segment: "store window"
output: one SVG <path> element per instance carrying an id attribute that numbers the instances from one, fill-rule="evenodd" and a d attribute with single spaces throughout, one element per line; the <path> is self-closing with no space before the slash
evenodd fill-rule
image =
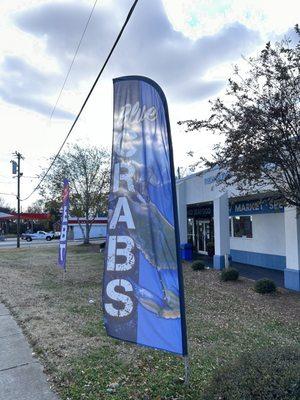
<path id="1" fill-rule="evenodd" d="M 229 217 L 229 234 L 231 238 L 232 236 L 232 219 L 233 218 Z"/>
<path id="2" fill-rule="evenodd" d="M 242 237 L 251 238 L 253 237 L 252 226 L 252 217 L 250 216 L 237 216 L 233 217 L 233 236 L 236 237 Z"/>

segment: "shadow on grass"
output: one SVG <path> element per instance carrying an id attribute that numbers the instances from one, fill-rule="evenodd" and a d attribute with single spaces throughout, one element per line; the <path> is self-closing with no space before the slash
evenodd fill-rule
<path id="1" fill-rule="evenodd" d="M 68 386 L 61 386 L 61 395 L 63 400 L 71 399 L 76 400 L 89 399 L 87 400 L 104 399 L 124 400 L 133 399 L 139 400 L 166 399 L 200 399 L 201 394 L 200 390 L 195 381 L 189 388 L 185 386 L 182 379 L 180 379 L 183 375 L 183 361 L 176 357 L 151 351 L 147 352 L 142 352 L 136 357 L 132 358 L 132 353 L 129 346 L 127 347 L 129 352 L 127 360 L 124 353 L 122 359 L 112 346 L 105 345 L 100 349 L 83 358 L 73 360 L 72 364 L 73 368 L 61 377 L 61 382 L 68 382 Z"/>

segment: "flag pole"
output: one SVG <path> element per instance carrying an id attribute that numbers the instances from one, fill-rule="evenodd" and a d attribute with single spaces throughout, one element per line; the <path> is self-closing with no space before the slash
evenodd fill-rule
<path id="1" fill-rule="evenodd" d="M 63 270 L 63 278 L 62 276 L 63 280 L 63 286 L 65 282 L 66 271 L 65 267 Z"/>
<path id="2" fill-rule="evenodd" d="M 189 356 L 187 355 L 185 357 L 184 355 L 184 360 L 185 376 L 184 383 L 187 387 L 189 385 L 190 371 L 189 360 Z"/>

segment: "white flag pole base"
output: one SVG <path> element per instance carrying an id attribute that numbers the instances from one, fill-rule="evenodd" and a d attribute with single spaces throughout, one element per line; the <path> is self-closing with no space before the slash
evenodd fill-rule
<path id="1" fill-rule="evenodd" d="M 64 268 L 63 273 L 62 279 L 64 285 L 65 282 L 66 270 Z"/>
<path id="2" fill-rule="evenodd" d="M 184 383 L 187 387 L 189 384 L 189 377 L 190 373 L 188 372 L 190 372 L 189 363 L 189 358 L 188 356 L 184 356 L 184 360 L 185 376 Z"/>

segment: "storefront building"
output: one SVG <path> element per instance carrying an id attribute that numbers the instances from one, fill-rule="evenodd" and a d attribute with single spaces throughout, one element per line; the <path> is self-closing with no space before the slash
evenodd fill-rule
<path id="1" fill-rule="evenodd" d="M 226 189 L 216 183 L 217 172 L 214 168 L 184 178 L 177 181 L 177 194 L 180 234 L 181 243 L 191 242 L 194 251 L 200 254 L 213 255 L 214 268 L 221 269 L 225 267 L 229 259 L 241 263 L 284 271 L 285 287 L 291 289 L 300 291 L 300 217 L 295 207 L 284 207 L 283 202 L 276 194 L 266 190 L 250 195 L 245 196 L 232 187 Z"/>
<path id="2" fill-rule="evenodd" d="M 27 231 L 33 232 L 39 230 L 49 230 L 49 223 L 51 219 L 51 215 L 48 213 L 20 213 L 20 220 L 21 221 L 20 228 L 20 232 L 23 233 Z M 17 233 L 17 214 L 14 212 L 4 208 L 0 208 L 0 235 L 15 234 Z"/>
<path id="3" fill-rule="evenodd" d="M 68 238 L 72 240 L 80 240 L 85 238 L 86 232 L 86 220 L 83 218 L 70 217 L 68 224 Z M 89 221 L 90 226 L 90 239 L 102 239 L 106 237 L 107 223 L 107 217 L 97 217 Z"/>

